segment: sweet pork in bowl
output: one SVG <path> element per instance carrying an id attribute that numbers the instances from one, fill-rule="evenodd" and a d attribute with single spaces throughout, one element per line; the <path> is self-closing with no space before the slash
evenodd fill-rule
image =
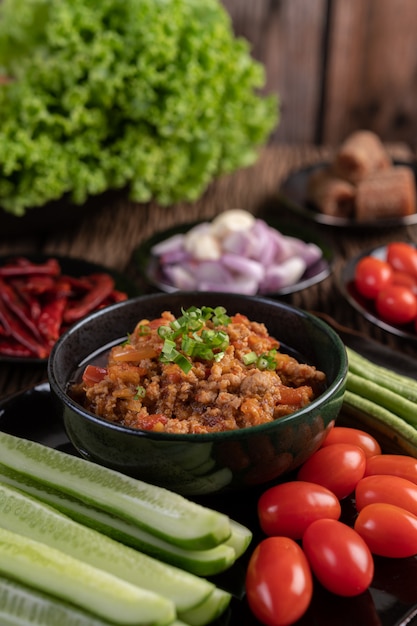
<path id="1" fill-rule="evenodd" d="M 141 296 L 94 313 L 73 326 L 55 345 L 48 364 L 48 374 L 53 398 L 71 441 L 82 456 L 101 464 L 186 495 L 200 495 L 267 483 L 295 469 L 317 449 L 336 419 L 342 404 L 347 368 L 345 348 L 339 336 L 325 323 L 304 311 L 266 298 L 219 293 L 178 292 Z"/>

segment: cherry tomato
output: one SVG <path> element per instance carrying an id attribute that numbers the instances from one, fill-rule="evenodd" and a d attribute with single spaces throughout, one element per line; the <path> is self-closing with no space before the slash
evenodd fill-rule
<path id="1" fill-rule="evenodd" d="M 377 555 L 394 558 L 406 558 L 417 554 L 417 517 L 408 511 L 396 505 L 384 503 L 372 503 L 364 507 L 359 513 L 354 525 L 354 528 L 366 542 L 371 552 Z"/>
<path id="2" fill-rule="evenodd" d="M 377 440 L 371 435 L 359 429 L 347 427 L 337 426 L 330 430 L 322 444 L 322 447 L 336 443 L 346 443 L 356 445 L 362 449 L 367 457 L 381 454 L 381 447 Z"/>
<path id="3" fill-rule="evenodd" d="M 389 323 L 396 324 L 406 324 L 414 320 L 417 315 L 417 297 L 412 290 L 401 285 L 391 284 L 381 290 L 377 295 L 375 302 L 376 309 L 380 318 Z"/>
<path id="4" fill-rule="evenodd" d="M 412 245 L 405 242 L 393 242 L 387 245 L 386 259 L 393 269 L 404 272 L 407 272 L 417 277 L 417 248 Z"/>
<path id="5" fill-rule="evenodd" d="M 261 527 L 264 533 L 268 535 L 281 535 L 296 539 L 301 539 L 305 530 L 309 524 L 317 519 L 326 518 L 339 519 L 341 512 L 341 505 L 334 493 L 320 485 L 303 481 L 292 481 L 280 484 L 267 489 L 258 500 L 258 515 Z"/>
<path id="6" fill-rule="evenodd" d="M 83 373 L 82 379 L 87 385 L 92 386 L 101 381 L 105 377 L 108 369 L 92 365 L 87 365 Z"/>
<path id="7" fill-rule="evenodd" d="M 378 293 L 391 282 L 393 270 L 389 263 L 373 256 L 365 256 L 360 259 L 356 265 L 354 275 L 354 281 L 356 288 L 361 295 L 369 299 L 375 299 Z"/>
<path id="8" fill-rule="evenodd" d="M 411 456 L 395 454 L 384 454 L 368 458 L 366 461 L 365 476 L 373 475 L 377 474 L 399 476 L 407 479 L 416 484 L 417 484 L 417 459 Z"/>
<path id="9" fill-rule="evenodd" d="M 417 294 L 417 277 L 407 272 L 401 271 L 394 271 L 393 274 L 391 283 L 402 286 L 407 287 L 415 294 Z"/>
<path id="10" fill-rule="evenodd" d="M 254 550 L 249 561 L 245 581 L 248 604 L 256 618 L 268 626 L 286 626 L 294 623 L 305 613 L 311 601 L 313 592 L 313 583 L 311 569 L 302 548 L 294 540 L 284 537 L 270 537 L 261 541 Z"/>
<path id="11" fill-rule="evenodd" d="M 322 585 L 330 591 L 339 595 L 349 597 L 361 594 L 370 586 L 374 571 L 374 564 L 372 554 L 366 543 L 354 529 L 340 521 L 328 519 L 321 519 L 310 524 L 303 536 L 302 545 L 313 572 Z"/>
<path id="12" fill-rule="evenodd" d="M 334 493 L 339 499 L 343 499 L 354 491 L 357 483 L 364 475 L 366 464 L 366 457 L 364 451 L 356 445 L 344 443 L 335 443 L 335 444 L 323 447 L 316 451 L 299 469 L 297 476 L 299 480 L 316 483 L 325 487 Z"/>
<path id="13" fill-rule="evenodd" d="M 383 475 L 376 474 L 365 477 L 358 482 L 355 491 L 355 499 L 356 507 L 358 511 L 362 510 L 367 505 L 375 502 L 392 504 L 402 508 L 417 516 L 417 485 L 409 480 L 399 476 Z"/>

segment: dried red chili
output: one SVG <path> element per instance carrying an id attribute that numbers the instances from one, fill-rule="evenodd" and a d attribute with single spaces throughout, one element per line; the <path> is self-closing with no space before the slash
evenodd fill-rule
<path id="1" fill-rule="evenodd" d="M 0 298 L 11 313 L 15 315 L 33 336 L 39 341 L 41 341 L 41 336 L 33 319 L 29 307 L 18 291 L 14 289 L 1 278 L 0 279 Z"/>
<path id="2" fill-rule="evenodd" d="M 114 281 L 110 275 L 104 273 L 91 275 L 89 278 L 91 282 L 91 289 L 79 300 L 73 303 L 70 303 L 64 313 L 64 321 L 68 323 L 74 322 L 80 319 L 90 312 L 97 308 L 112 292 L 114 288 Z"/>
<path id="3" fill-rule="evenodd" d="M 14 261 L 10 261 L 0 268 L 0 276 L 22 276 L 34 274 L 45 274 L 53 276 L 58 276 L 61 272 L 60 266 L 57 260 L 53 258 L 49 259 L 44 263 L 36 264 L 23 257 L 17 257 Z"/>
<path id="4" fill-rule="evenodd" d="M 91 311 L 127 299 L 127 294 L 116 289 L 113 277 L 103 272 L 80 277 L 62 275 L 60 265 L 57 259 L 51 258 L 42 263 L 35 263 L 24 257 L 16 257 L 0 268 L 0 355 L 22 357 L 47 358 L 54 343 L 70 325 Z"/>
<path id="5" fill-rule="evenodd" d="M 0 300 L 0 320 L 6 330 L 6 334 L 7 334 L 15 339 L 22 345 L 31 351 L 32 355 L 42 359 L 47 357 L 49 351 L 46 345 L 45 346 L 38 342 L 37 340 L 24 325 L 18 317 L 4 304 L 3 300 Z"/>

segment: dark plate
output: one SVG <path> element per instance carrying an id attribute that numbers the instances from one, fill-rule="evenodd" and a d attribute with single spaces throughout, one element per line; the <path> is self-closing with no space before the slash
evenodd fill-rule
<path id="1" fill-rule="evenodd" d="M 94 273 L 106 272 L 114 278 L 116 289 L 127 293 L 128 297 L 132 297 L 140 295 L 140 291 L 134 282 L 122 274 L 105 266 L 84 260 L 79 258 L 54 255 L 35 254 L 22 252 L 3 256 L 0 257 L 0 266 L 2 266 L 9 260 L 19 256 L 23 256 L 31 261 L 35 263 L 42 263 L 51 258 L 55 258 L 60 264 L 62 274 L 78 277 Z M 36 364 L 37 363 L 45 363 L 47 359 L 15 357 L 0 355 L 0 362 Z"/>
<path id="2" fill-rule="evenodd" d="M 281 184 L 278 195 L 279 202 L 292 211 L 317 223 L 337 227 L 347 227 L 356 229 L 385 228 L 396 226 L 409 225 L 417 223 L 417 212 L 412 215 L 400 218 L 380 219 L 367 222 L 359 222 L 353 219 L 326 215 L 320 212 L 312 203 L 307 200 L 307 185 L 310 175 L 315 171 L 328 165 L 328 162 L 321 162 L 298 170 L 291 173 L 287 179 Z M 417 165 L 413 163 L 400 161 L 393 159 L 394 165 L 405 165 L 411 168 L 417 181 Z"/>
<path id="3" fill-rule="evenodd" d="M 342 626 L 417 626 L 417 557 L 403 559 L 375 558 L 375 575 L 372 587 L 366 592 L 354 598 L 343 598 L 327 592 L 316 583 L 312 604 L 307 612 L 294 626 L 326 626 L 335 624 Z M 37 441 L 70 454 L 76 454 L 65 433 L 61 422 L 55 414 L 49 388 L 46 382 L 9 397 L 0 402 L 0 430 L 18 436 Z M 213 622 L 213 626 L 260 626 L 259 622 L 252 616 L 247 606 L 244 594 L 244 579 L 248 559 L 254 546 L 262 537 L 256 517 L 256 504 L 261 492 L 257 489 L 247 492 L 242 501 L 242 494 L 206 497 L 198 500 L 203 504 L 224 512 L 252 529 L 254 536 L 252 547 L 232 568 L 212 580 L 232 593 L 233 597 L 229 610 L 220 620 Z M 400 373 L 416 372 L 416 366 L 410 367 L 411 358 L 405 357 L 372 341 L 362 339 L 358 342 L 347 334 L 346 341 L 355 350 L 359 344 L 362 354 L 382 364 L 389 362 Z M 353 520 L 354 510 L 352 501 L 348 498 L 342 502 L 344 521 Z"/>
<path id="4" fill-rule="evenodd" d="M 417 342 L 417 334 L 413 328 L 413 324 L 397 326 L 383 321 L 378 316 L 372 301 L 366 299 L 355 289 L 354 278 L 355 268 L 360 259 L 369 255 L 385 260 L 386 246 L 381 246 L 361 253 L 348 261 L 345 265 L 337 278 L 337 284 L 342 294 L 351 305 L 369 321 L 385 331 L 413 342 Z"/>
<path id="5" fill-rule="evenodd" d="M 297 283 L 272 293 L 266 293 L 261 295 L 273 297 L 286 295 L 300 291 L 322 281 L 331 274 L 334 254 L 331 246 L 323 236 L 307 225 L 299 224 L 283 220 L 267 218 L 267 224 L 285 235 L 294 236 L 307 242 L 317 244 L 323 252 L 323 257 L 309 268 Z M 168 292 L 178 291 L 175 287 L 170 284 L 163 275 L 158 258 L 151 253 L 152 246 L 176 234 L 185 233 L 200 222 L 191 223 L 185 223 L 157 233 L 139 246 L 133 252 L 133 262 L 144 279 L 153 287 L 161 291 Z"/>

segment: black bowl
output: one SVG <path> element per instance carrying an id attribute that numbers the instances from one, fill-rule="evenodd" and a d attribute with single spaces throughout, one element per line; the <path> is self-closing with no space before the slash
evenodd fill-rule
<path id="1" fill-rule="evenodd" d="M 70 440 L 83 457 L 111 468 L 186 495 L 198 495 L 265 484 L 297 468 L 318 449 L 327 433 L 334 424 L 342 404 L 347 372 L 347 359 L 343 341 L 325 322 L 295 307 L 266 298 L 214 293 L 177 292 L 172 294 L 155 294 L 131 299 L 92 314 L 73 326 L 54 346 L 48 364 L 48 375 L 53 398 Z M 252 320 L 265 323 L 269 333 L 281 341 L 281 350 L 286 351 L 324 371 L 327 378 L 327 389 L 304 409 L 266 424 L 237 430 L 207 434 L 178 434 L 143 431 L 117 425 L 94 415 L 75 402 L 68 394 L 68 388 L 89 361 L 97 361 L 111 346 L 122 342 L 141 318 L 154 319 L 167 309 L 175 315 L 193 305 L 198 307 L 223 305 L 229 314 L 242 313 Z"/>

